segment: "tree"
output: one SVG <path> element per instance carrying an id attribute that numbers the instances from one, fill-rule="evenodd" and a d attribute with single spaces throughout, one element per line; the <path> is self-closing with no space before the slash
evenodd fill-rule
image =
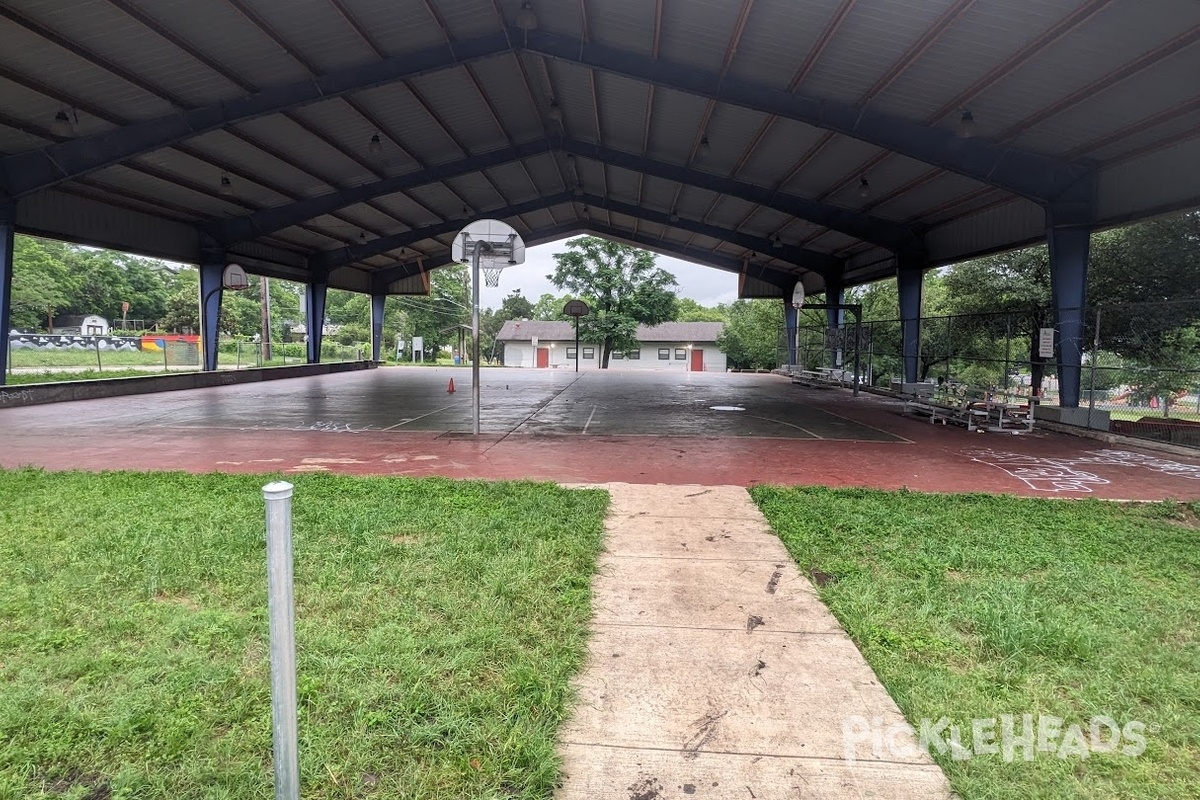
<path id="1" fill-rule="evenodd" d="M 968 357 L 1003 363 L 1006 355 L 1003 348 L 1009 338 L 1024 345 L 1012 355 L 1016 361 L 1022 351 L 1028 355 L 1033 391 L 1040 392 L 1048 359 L 1039 356 L 1038 335 L 1041 328 L 1053 326 L 1049 253 L 1045 245 L 1004 253 L 955 265 L 941 278 L 944 290 L 939 304 L 944 313 L 956 315 L 975 315 L 970 319 L 956 317 L 944 325 L 945 344 L 941 349 L 946 358 Z M 925 348 L 925 330 L 921 344 Z M 922 378 L 927 374 L 923 367 Z"/>
<path id="2" fill-rule="evenodd" d="M 445 346 L 459 344 L 461 331 L 470 326 L 471 316 L 468 294 L 468 268 L 460 262 L 439 268 L 430 273 L 430 292 L 428 296 L 402 298 L 407 320 L 407 327 L 404 338 L 411 341 L 413 336 L 423 336 L 425 352 L 436 354 Z"/>
<path id="3" fill-rule="evenodd" d="M 570 298 L 569 296 L 558 296 L 548 293 L 542 294 L 532 308 L 530 319 L 541 321 L 554 321 L 566 319 L 562 313 L 563 308 Z"/>
<path id="4" fill-rule="evenodd" d="M 487 309 L 481 312 L 480 329 L 481 351 L 489 359 L 495 356 L 503 357 L 503 345 L 497 343 L 496 339 L 504 323 L 510 320 L 530 319 L 533 315 L 534 307 L 522 294 L 518 287 L 505 297 L 498 310 Z"/>
<path id="5" fill-rule="evenodd" d="M 592 312 L 580 320 L 580 338 L 601 343 L 600 368 L 606 369 L 613 349 L 625 350 L 636 346 L 636 331 L 638 324 L 654 325 L 673 319 L 676 313 L 675 278 L 670 273 L 656 266 L 654 255 L 646 251 L 596 237 L 585 236 L 567 241 L 568 252 L 554 254 L 557 269 L 548 277 L 559 289 L 565 289 L 588 303 Z"/>
<path id="6" fill-rule="evenodd" d="M 50 317 L 56 315 L 66 305 L 70 281 L 66 266 L 65 252 L 67 246 L 61 243 L 19 235 L 14 239 L 14 266 L 10 299 L 10 323 L 13 328 L 32 330 L 44 328 L 48 323 Z"/>
<path id="7" fill-rule="evenodd" d="M 784 321 L 782 304 L 776 300 L 738 300 L 729 305 L 720 307 L 728 314 L 728 321 L 717 340 L 718 347 L 726 353 L 728 366 L 739 369 L 773 369 L 779 366 L 779 337 Z"/>
<path id="8" fill-rule="evenodd" d="M 726 322 L 728 318 L 726 311 L 721 307 L 712 308 L 703 306 L 691 298 L 677 298 L 677 305 L 674 320 L 682 322 Z"/>

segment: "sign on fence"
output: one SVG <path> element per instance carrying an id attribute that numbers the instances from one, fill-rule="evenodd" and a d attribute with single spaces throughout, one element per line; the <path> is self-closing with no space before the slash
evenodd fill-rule
<path id="1" fill-rule="evenodd" d="M 1039 358 L 1045 358 L 1049 359 L 1054 357 L 1054 328 L 1039 328 L 1038 350 Z"/>

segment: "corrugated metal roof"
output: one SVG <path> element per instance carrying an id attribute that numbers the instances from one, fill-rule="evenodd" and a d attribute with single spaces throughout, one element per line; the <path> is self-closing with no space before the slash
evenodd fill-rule
<path id="1" fill-rule="evenodd" d="M 1200 73 L 1200 6 L 1191 0 L 1158 0 L 1151 14 L 1136 0 L 874 0 L 785 1 L 670 0 L 656 26 L 656 4 L 639 0 L 588 0 L 583 4 L 532 0 L 539 27 L 583 48 L 591 42 L 670 65 L 668 77 L 690 69 L 785 90 L 797 78 L 806 96 L 850 103 L 946 129 L 969 107 L 979 138 L 1062 157 L 1096 156 L 1101 162 L 1098 222 L 1116 221 L 1200 203 L 1197 172 L 1200 107 L 1194 76 Z M 39 225 L 61 209 L 93 206 L 109 190 L 113 207 L 135 215 L 139 225 L 117 226 L 137 250 L 136 232 L 157 207 L 164 227 L 158 242 L 177 241 L 178 218 L 219 219 L 363 184 L 523 142 L 566 137 L 648 157 L 890 219 L 934 226 L 925 238 L 940 260 L 1026 242 L 1037 214 L 1014 194 L 840 134 L 722 102 L 581 66 L 565 46 L 554 59 L 526 51 L 522 32 L 510 30 L 512 49 L 473 63 L 433 71 L 410 81 L 420 100 L 399 80 L 205 133 L 81 176 L 73 185 L 80 200 L 41 206 Z M 128 0 L 130 14 L 107 0 L 8 0 L 0 17 L 0 151 L 23 152 L 45 146 L 56 113 L 69 110 L 75 138 L 175 112 L 175 108 L 237 100 L 249 89 L 286 85 L 335 68 L 375 64 L 382 53 L 408 59 L 429 49 L 460 53 L 475 36 L 502 36 L 517 14 L 522 0 L 440 0 L 407 4 L 378 0 L 301 3 L 276 0 Z M 355 205 L 263 239 L 319 249 L 359 225 L 377 236 L 459 217 L 463 203 L 482 210 L 571 190 L 562 153 L 538 156 Z M 759 236 L 783 230 L 786 241 L 857 255 L 875 248 L 775 210 L 580 157 L 579 170 L 586 192 Z M 698 259 L 710 248 L 735 256 L 745 248 L 596 208 L 590 218 L 630 236 L 635 229 Z M 584 217 L 580 202 L 525 215 L 516 223 L 530 235 Z M 58 234 L 85 240 L 102 214 L 89 212 L 90 228 L 61 214 Z M 234 180 L 231 198 L 216 196 L 222 171 Z M 551 97 L 563 112 L 562 123 L 546 118 Z M 435 257 L 446 239 L 421 244 Z M 871 184 L 867 198 L 857 192 L 862 173 Z M 382 154 L 369 148 L 375 132 L 382 138 Z"/>

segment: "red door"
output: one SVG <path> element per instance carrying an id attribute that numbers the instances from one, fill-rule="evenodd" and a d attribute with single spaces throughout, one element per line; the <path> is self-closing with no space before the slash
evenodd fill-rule
<path id="1" fill-rule="evenodd" d="M 690 371 L 703 371 L 703 349 L 694 348 L 691 352 L 691 358 Z"/>
<path id="2" fill-rule="evenodd" d="M 550 353 L 549 348 L 538 348 L 536 355 L 536 368 L 548 368 L 549 364 L 549 359 Z"/>

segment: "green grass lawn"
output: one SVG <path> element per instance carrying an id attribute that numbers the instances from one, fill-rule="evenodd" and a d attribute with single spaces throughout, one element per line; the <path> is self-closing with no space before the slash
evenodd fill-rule
<path id="1" fill-rule="evenodd" d="M 11 352 L 11 364 L 14 368 L 29 367 L 95 367 L 97 363 L 97 351 L 93 349 L 67 350 L 49 350 L 15 349 Z M 153 366 L 162 367 L 164 363 L 164 354 L 159 352 L 135 350 L 128 351 L 102 350 L 98 352 L 100 362 L 104 367 L 133 366 Z"/>
<path id="2" fill-rule="evenodd" d="M 1120 724 L 1144 722 L 1147 749 L 1140 756 L 1092 752 L 1088 758 L 1037 751 L 1028 763 L 1019 748 L 1010 764 L 1001 755 L 975 754 L 968 761 L 933 752 L 962 798 L 1200 798 L 1200 508 L 1200 504 L 1119 505 L 1097 501 L 1064 501 L 986 496 L 948 496 L 856 490 L 757 487 L 751 492 L 800 568 L 814 576 L 822 598 L 840 620 L 913 725 L 944 717 L 963 729 L 963 743 L 972 747 L 972 720 L 1014 715 L 1017 735 L 1025 714 L 1063 718 L 1062 730 L 1077 723 L 1088 738 L 1091 717 L 1105 714 Z"/>
<path id="3" fill-rule="evenodd" d="M 294 508 L 300 746 L 304 798 L 548 798 L 558 777 L 554 735 L 569 702 L 568 682 L 584 659 L 591 577 L 601 541 L 607 494 L 524 482 L 496 483 L 297 475 Z M 272 794 L 271 733 L 262 476 L 115 473 L 95 474 L 0 470 L 0 743 L 0 798 L 269 798 Z"/>

